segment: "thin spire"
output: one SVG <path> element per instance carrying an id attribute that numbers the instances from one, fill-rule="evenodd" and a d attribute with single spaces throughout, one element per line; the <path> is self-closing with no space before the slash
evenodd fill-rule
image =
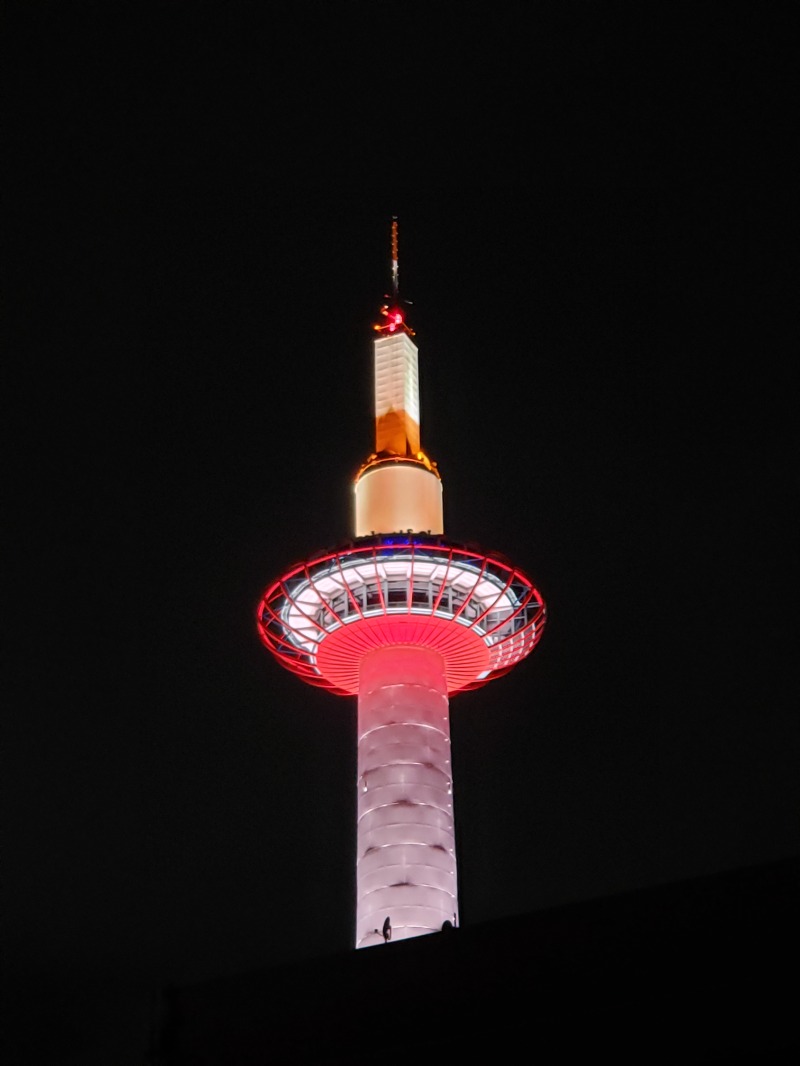
<path id="1" fill-rule="evenodd" d="M 392 259 L 391 263 L 392 285 L 392 297 L 395 304 L 399 299 L 399 274 L 398 251 L 398 229 L 397 216 L 392 216 L 391 237 L 391 251 Z"/>
<path id="2" fill-rule="evenodd" d="M 398 227 L 397 216 L 392 216 L 391 231 L 391 294 L 385 292 L 384 297 L 388 302 L 381 307 L 380 313 L 386 321 L 374 324 L 373 328 L 381 334 L 386 333 L 404 332 L 410 336 L 414 336 L 414 332 L 405 322 L 405 313 L 400 309 L 399 286 Z M 402 304 L 409 304 L 412 302 L 404 299 Z"/>

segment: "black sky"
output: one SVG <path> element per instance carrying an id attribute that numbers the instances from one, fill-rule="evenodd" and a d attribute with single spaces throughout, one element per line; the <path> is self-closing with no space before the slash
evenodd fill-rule
<path id="1" fill-rule="evenodd" d="M 534 579 L 549 603 L 549 626 L 535 654 L 507 677 L 451 703 L 462 920 L 467 924 L 784 857 L 798 852 L 798 739 L 791 594 L 797 579 L 797 423 L 791 339 L 778 315 L 791 260 L 771 207 L 784 155 L 779 19 L 754 10 L 720 21 L 701 7 L 680 24 L 603 5 L 536 5 L 529 24 L 516 4 L 399 18 L 354 3 L 327 17 L 272 21 L 247 5 L 174 8 L 170 19 L 121 5 L 112 21 L 91 4 L 12 25 L 21 178 L 9 201 L 22 236 L 12 276 L 13 318 L 27 329 L 15 352 L 34 385 L 26 430 L 44 453 L 50 496 L 31 505 L 42 547 L 33 620 L 47 635 L 30 679 L 10 780 L 12 827 L 10 922 L 3 936 L 12 988 L 33 990 L 62 1028 L 64 1062 L 85 1042 L 110 1045 L 119 1019 L 118 1062 L 135 1061 L 148 988 L 348 950 L 353 940 L 355 703 L 306 687 L 276 664 L 255 636 L 254 609 L 262 588 L 295 560 L 351 537 L 351 478 L 371 448 L 371 325 L 388 281 L 389 218 L 400 216 L 400 282 L 420 348 L 423 444 L 443 473 L 446 533 L 503 552 Z M 57 695 L 45 697 L 42 674 L 55 674 Z"/>

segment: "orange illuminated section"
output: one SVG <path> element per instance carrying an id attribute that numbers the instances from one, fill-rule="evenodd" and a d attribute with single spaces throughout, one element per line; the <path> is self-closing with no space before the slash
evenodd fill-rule
<path id="1" fill-rule="evenodd" d="M 375 424 L 376 452 L 388 451 L 400 456 L 411 455 L 420 449 L 420 436 L 419 425 L 404 411 L 389 411 L 384 415 L 376 417 Z"/>
<path id="2" fill-rule="evenodd" d="M 367 463 L 360 474 L 355 487 L 355 531 L 357 538 L 378 533 L 411 532 L 443 534 L 443 504 L 442 483 L 434 469 L 421 460 L 412 461 L 389 457 L 381 458 L 375 456 L 372 461 Z"/>
<path id="3" fill-rule="evenodd" d="M 381 308 L 379 321 L 374 324 L 374 385 L 375 449 L 357 473 L 355 487 L 355 529 L 357 537 L 396 532 L 419 532 L 434 535 L 443 533 L 442 485 L 438 469 L 421 449 L 418 350 L 399 298 L 398 277 L 397 223 L 395 219 L 392 224 L 392 293 Z"/>
<path id="4" fill-rule="evenodd" d="M 392 235 L 392 255 L 393 301 L 381 307 L 381 320 L 375 325 L 374 372 L 375 449 L 357 473 L 355 486 L 355 531 L 357 537 L 396 532 L 418 532 L 434 535 L 443 534 L 442 484 L 436 465 L 421 450 L 418 350 L 413 338 L 415 332 L 408 326 L 397 295 L 397 229 L 393 222 Z"/>

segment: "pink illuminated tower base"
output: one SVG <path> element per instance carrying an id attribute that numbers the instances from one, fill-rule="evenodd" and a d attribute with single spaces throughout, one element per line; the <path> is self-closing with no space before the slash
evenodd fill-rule
<path id="1" fill-rule="evenodd" d="M 394 940 L 440 930 L 446 921 L 457 922 L 457 890 L 447 685 L 443 657 L 433 649 L 408 644 L 375 649 L 366 654 L 361 662 L 358 704 L 358 794 L 356 947 L 383 942 L 382 925 L 389 914 Z"/>
<path id="2" fill-rule="evenodd" d="M 266 589 L 257 609 L 259 637 L 282 664 L 310 684 L 358 698 L 357 948 L 439 931 L 448 923 L 459 925 L 449 715 L 449 697 L 503 675 L 532 651 L 542 634 L 546 614 L 544 600 L 529 579 L 500 555 L 451 543 L 443 537 L 441 477 L 420 447 L 417 349 L 401 309 L 397 289 L 397 225 L 392 222 L 392 301 L 381 309 L 384 321 L 375 326 L 375 408 L 376 448 L 358 473 L 355 486 L 355 541 L 297 565 Z"/>

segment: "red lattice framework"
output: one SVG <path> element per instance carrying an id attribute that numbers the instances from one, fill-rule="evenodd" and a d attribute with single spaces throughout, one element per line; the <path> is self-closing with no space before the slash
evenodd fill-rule
<path id="1" fill-rule="evenodd" d="M 506 673 L 532 651 L 541 636 L 546 618 L 545 601 L 527 576 L 499 555 L 449 544 L 442 539 L 380 537 L 352 544 L 297 565 L 267 589 L 256 610 L 260 639 L 284 666 L 309 683 L 342 695 L 358 694 L 360 658 L 376 647 L 404 645 L 433 648 L 443 656 L 449 694 L 476 688 Z"/>

